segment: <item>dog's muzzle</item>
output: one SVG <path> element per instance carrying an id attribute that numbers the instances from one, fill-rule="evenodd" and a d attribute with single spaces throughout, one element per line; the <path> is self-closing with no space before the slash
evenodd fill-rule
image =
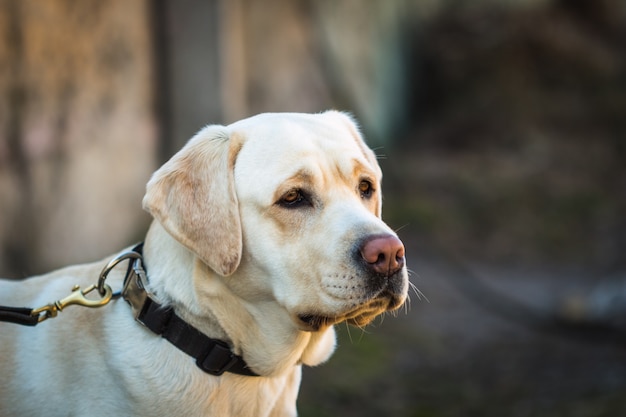
<path id="1" fill-rule="evenodd" d="M 344 292 L 348 286 L 340 283 L 327 286 L 326 291 L 331 291 L 331 296 L 337 298 L 341 297 L 350 301 L 349 305 L 342 311 L 331 314 L 309 311 L 298 314 L 297 318 L 304 330 L 317 331 L 339 322 L 346 321 L 350 324 L 361 327 L 367 325 L 377 316 L 387 311 L 397 310 L 404 302 L 407 296 L 408 280 L 405 257 L 405 248 L 401 241 L 395 236 L 390 234 L 370 236 L 358 244 L 354 255 L 356 263 L 361 271 L 358 284 L 352 286 L 353 291 L 350 295 Z M 343 279 L 351 281 L 356 277 L 349 275 Z"/>

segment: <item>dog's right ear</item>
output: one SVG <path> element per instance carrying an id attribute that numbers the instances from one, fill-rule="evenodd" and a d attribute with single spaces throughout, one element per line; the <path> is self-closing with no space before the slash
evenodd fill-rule
<path id="1" fill-rule="evenodd" d="M 218 273 L 224 276 L 232 274 L 240 264 L 242 249 L 242 233 L 233 175 L 234 163 L 242 144 L 241 138 L 228 132 L 224 126 L 207 126 L 196 134 L 184 147 L 159 169 L 155 172 L 148 183 L 142 206 L 179 242 L 195 253 L 201 260 Z"/>

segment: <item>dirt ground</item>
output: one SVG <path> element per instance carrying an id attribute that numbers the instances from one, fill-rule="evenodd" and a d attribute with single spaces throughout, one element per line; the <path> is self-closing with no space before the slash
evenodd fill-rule
<path id="1" fill-rule="evenodd" d="M 457 417 L 465 416 L 522 417 L 617 417 L 626 415 L 626 344 L 621 333 L 614 334 L 576 321 L 576 300 L 583 300 L 596 284 L 589 278 L 593 271 L 568 267 L 460 265 L 419 245 L 409 244 L 407 248 L 412 281 L 424 295 L 411 294 L 410 307 L 395 317 L 389 315 L 364 331 L 339 325 L 339 347 L 329 362 L 319 367 L 305 369 L 299 402 L 300 415 L 306 417 L 340 416 Z M 553 317 L 565 317 L 570 327 L 549 322 Z"/>

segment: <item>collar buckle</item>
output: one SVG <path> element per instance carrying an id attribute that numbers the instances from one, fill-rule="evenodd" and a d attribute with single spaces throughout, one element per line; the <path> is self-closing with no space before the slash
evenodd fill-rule
<path id="1" fill-rule="evenodd" d="M 196 363 L 199 368 L 212 375 L 219 376 L 233 367 L 238 360 L 237 356 L 233 355 L 229 347 L 221 344 L 222 343 L 217 343 L 211 347 L 206 354 L 197 358 Z"/>
<path id="2" fill-rule="evenodd" d="M 142 324 L 140 317 L 146 304 L 146 300 L 152 296 L 146 289 L 147 279 L 146 273 L 141 264 L 141 259 L 136 259 L 132 264 L 124 283 L 122 294 L 124 300 L 128 302 L 131 308 L 134 318 Z"/>

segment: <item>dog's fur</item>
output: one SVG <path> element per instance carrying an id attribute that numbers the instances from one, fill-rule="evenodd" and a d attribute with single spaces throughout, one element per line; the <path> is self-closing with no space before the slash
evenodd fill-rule
<path id="1" fill-rule="evenodd" d="M 151 177 L 143 203 L 155 219 L 145 239 L 144 257 L 151 290 L 161 302 L 172 306 L 180 316 L 209 336 L 226 341 L 260 377 L 249 377 L 226 373 L 218 378 L 202 372 L 189 356 L 134 321 L 129 306 L 119 299 L 97 310 L 74 306 L 34 328 L 0 322 L 0 416 L 255 416 L 294 416 L 302 365 L 317 365 L 327 360 L 335 348 L 334 324 L 346 320 L 361 327 L 385 311 L 397 309 L 406 300 L 408 281 L 405 266 L 381 283 L 359 256 L 359 247 L 369 238 L 396 234 L 381 220 L 381 172 L 373 153 L 364 143 L 353 121 L 345 114 L 332 111 L 321 114 L 263 114 L 226 126 L 209 126 L 200 131 L 185 147 Z M 39 307 L 67 295 L 75 283 L 85 287 L 94 283 L 108 259 L 88 265 L 74 266 L 24 281 L 0 281 L 0 305 Z M 111 272 L 107 282 L 115 290 L 121 289 L 125 266 Z M 358 187 L 365 181 L 374 187 L 365 193 Z"/>

